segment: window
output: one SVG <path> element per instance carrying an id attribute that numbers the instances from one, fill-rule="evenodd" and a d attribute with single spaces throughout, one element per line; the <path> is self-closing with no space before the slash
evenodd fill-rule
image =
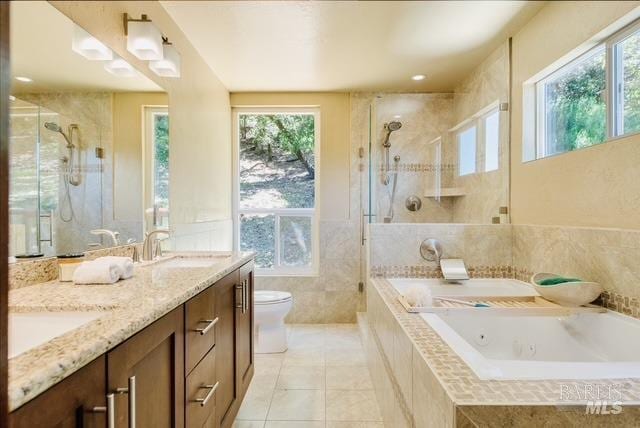
<path id="1" fill-rule="evenodd" d="M 535 125 L 535 139 L 525 136 L 524 161 L 533 160 L 592 146 L 614 138 L 640 132 L 640 22 L 637 22 L 615 34 L 597 46 L 535 83 Z M 529 129 L 525 119 L 525 130 Z"/>
<path id="2" fill-rule="evenodd" d="M 144 163 L 145 167 L 144 188 L 145 212 L 145 230 L 151 230 L 157 228 L 169 228 L 169 122 L 168 109 L 164 107 L 145 107 L 146 124 L 145 131 L 145 156 Z"/>
<path id="3" fill-rule="evenodd" d="M 606 80 L 605 57 L 606 51 L 603 47 L 599 47 L 564 67 L 538 83 L 539 121 L 539 136 L 543 139 L 539 149 L 538 157 L 543 157 L 574 150 L 603 142 L 606 136 L 606 111 L 605 98 Z"/>
<path id="4" fill-rule="evenodd" d="M 476 126 L 474 125 L 459 133 L 457 137 L 458 141 L 458 150 L 459 172 L 460 176 L 476 173 Z"/>
<path id="5" fill-rule="evenodd" d="M 237 196 L 236 201 L 237 213 L 236 246 L 242 251 L 256 251 L 256 273 L 263 275 L 310 275 L 316 273 L 318 263 L 316 206 L 318 171 L 319 113 L 311 109 L 288 110 L 280 109 L 249 110 L 237 109 L 234 115 L 235 140 L 237 175 Z"/>
<path id="6" fill-rule="evenodd" d="M 614 102 L 616 111 L 614 122 L 616 136 L 640 132 L 640 27 L 631 27 L 631 32 L 627 31 L 620 34 L 613 47 L 615 87 Z"/>
<path id="7" fill-rule="evenodd" d="M 499 169 L 499 112 L 497 108 L 483 118 L 485 157 L 485 172 L 493 171 Z"/>

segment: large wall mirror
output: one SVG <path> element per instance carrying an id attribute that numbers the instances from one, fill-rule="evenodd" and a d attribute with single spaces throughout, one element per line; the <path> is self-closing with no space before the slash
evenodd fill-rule
<path id="1" fill-rule="evenodd" d="M 146 229 L 168 226 L 169 152 L 168 97 L 162 88 L 136 70 L 46 1 L 13 2 L 11 9 L 11 50 L 12 84 L 10 100 L 10 255 L 26 258 L 84 252 L 93 249 L 141 241 Z"/>

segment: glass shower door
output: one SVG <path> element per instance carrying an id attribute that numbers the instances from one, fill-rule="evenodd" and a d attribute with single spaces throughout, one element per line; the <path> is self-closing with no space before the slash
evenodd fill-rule
<path id="1" fill-rule="evenodd" d="M 39 254 L 41 250 L 40 244 L 39 209 L 39 152 L 38 148 L 39 134 L 39 107 L 30 103 L 16 99 L 11 102 L 10 115 L 10 127 L 11 131 L 9 143 L 10 173 L 10 195 L 9 200 L 10 228 L 9 255 Z"/>

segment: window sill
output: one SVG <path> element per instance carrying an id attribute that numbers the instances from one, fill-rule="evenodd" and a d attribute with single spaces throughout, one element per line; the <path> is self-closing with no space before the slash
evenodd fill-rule
<path id="1" fill-rule="evenodd" d="M 256 269 L 255 274 L 256 277 L 293 277 L 306 278 L 318 278 L 319 274 L 318 270 L 314 269 L 295 271 L 289 271 L 281 270 L 275 271 Z"/>

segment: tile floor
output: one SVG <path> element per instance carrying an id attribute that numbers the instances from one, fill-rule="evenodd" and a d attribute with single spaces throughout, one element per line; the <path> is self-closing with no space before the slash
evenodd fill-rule
<path id="1" fill-rule="evenodd" d="M 233 428 L 384 428 L 366 363 L 358 329 L 355 324 L 299 324 L 288 326 L 289 350 L 282 354 L 256 354 L 255 374 Z"/>

